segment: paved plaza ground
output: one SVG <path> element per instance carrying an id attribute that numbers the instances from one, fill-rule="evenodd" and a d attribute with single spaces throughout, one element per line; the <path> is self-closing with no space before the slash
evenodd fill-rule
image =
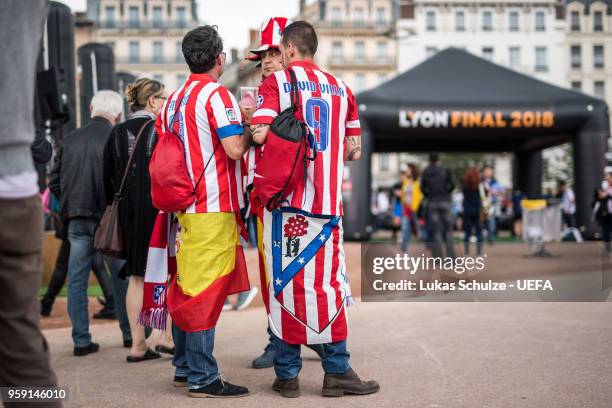
<path id="1" fill-rule="evenodd" d="M 250 368 L 250 361 L 261 352 L 266 342 L 266 318 L 260 302 L 242 312 L 229 311 L 222 314 L 217 329 L 215 354 L 224 376 L 229 380 L 250 387 L 251 397 L 230 400 L 189 399 L 184 390 L 172 387 L 173 372 L 170 358 L 130 365 L 125 362 L 126 349 L 122 348 L 119 330 L 115 322 L 92 325 L 93 339 L 101 344 L 101 352 L 82 358 L 73 357 L 69 326 L 65 328 L 64 300 L 60 299 L 52 318 L 43 320 L 44 332 L 50 344 L 53 363 L 61 385 L 70 388 L 70 400 L 65 406 L 84 407 L 189 407 L 203 406 L 226 407 L 429 407 L 612 407 L 612 307 L 610 303 L 490 303 L 412 302 L 368 303 L 360 301 L 350 309 L 349 344 L 352 365 L 364 379 L 377 379 L 382 386 L 379 394 L 363 397 L 345 397 L 341 399 L 326 399 L 320 396 L 323 374 L 317 356 L 309 350 L 303 351 L 304 365 L 300 378 L 303 397 L 294 400 L 283 399 L 269 388 L 275 376 L 272 369 L 256 370 Z M 347 247 L 347 261 L 354 293 L 359 294 L 359 245 L 350 243 Z M 567 282 L 579 282 L 583 272 L 562 271 Z M 509 254 L 524 252 L 525 247 L 499 247 L 496 251 Z M 254 253 L 248 252 L 249 264 L 253 264 Z M 562 257 L 549 262 L 564 264 Z"/>

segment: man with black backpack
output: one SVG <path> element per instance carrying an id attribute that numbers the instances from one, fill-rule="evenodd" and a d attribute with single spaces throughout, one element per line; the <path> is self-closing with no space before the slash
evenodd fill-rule
<path id="1" fill-rule="evenodd" d="M 347 335 L 346 303 L 350 297 L 350 290 L 347 286 L 343 246 L 341 186 L 345 161 L 358 160 L 361 154 L 360 127 L 355 97 L 344 82 L 319 69 L 312 61 L 318 44 L 315 29 L 308 22 L 298 21 L 286 26 L 280 45 L 285 70 L 277 72 L 267 78 L 260 88 L 260 102 L 251 122 L 254 142 L 266 145 L 255 169 L 255 193 L 260 204 L 265 207 L 263 241 L 266 265 L 270 275 L 269 290 L 269 324 L 274 337 L 276 378 L 272 387 L 284 397 L 299 397 L 300 345 L 321 344 L 324 350 L 322 362 L 325 373 L 322 392 L 323 396 L 362 395 L 378 392 L 380 386 L 374 381 L 362 381 L 350 367 L 346 341 Z"/>

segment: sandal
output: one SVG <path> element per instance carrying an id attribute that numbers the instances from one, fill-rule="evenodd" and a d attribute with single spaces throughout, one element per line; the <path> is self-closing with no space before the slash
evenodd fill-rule
<path id="1" fill-rule="evenodd" d="M 161 358 L 161 355 L 157 352 L 153 351 L 149 347 L 143 356 L 137 357 L 129 355 L 125 358 L 128 363 L 135 363 L 150 360 Z"/>
<path id="2" fill-rule="evenodd" d="M 172 348 L 162 345 L 159 345 L 155 346 L 155 351 L 159 353 L 163 353 L 171 355 L 174 355 L 175 353 L 175 347 L 170 347 Z"/>

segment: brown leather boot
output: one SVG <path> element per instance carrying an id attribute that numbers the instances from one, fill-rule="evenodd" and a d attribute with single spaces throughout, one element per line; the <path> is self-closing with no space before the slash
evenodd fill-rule
<path id="1" fill-rule="evenodd" d="M 276 378 L 272 386 L 273 390 L 278 391 L 280 395 L 286 398 L 295 398 L 300 396 L 299 384 L 299 380 L 297 377 L 293 379 L 284 380 Z"/>
<path id="2" fill-rule="evenodd" d="M 326 397 L 339 397 L 346 394 L 361 395 L 365 395 L 378 392 L 380 387 L 376 381 L 362 381 L 357 374 L 351 367 L 345 374 L 325 374 L 324 378 L 324 382 L 322 390 L 322 395 Z"/>

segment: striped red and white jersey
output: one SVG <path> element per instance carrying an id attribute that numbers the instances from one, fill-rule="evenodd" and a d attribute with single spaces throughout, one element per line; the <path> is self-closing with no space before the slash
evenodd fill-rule
<path id="1" fill-rule="evenodd" d="M 313 214 L 330 215 L 342 215 L 342 195 L 341 191 L 344 167 L 344 145 L 346 136 L 360 136 L 361 132 L 355 98 L 348 86 L 342 81 L 332 75 L 321 70 L 311 61 L 299 61 L 290 64 L 289 69 L 293 70 L 296 76 L 300 98 L 299 105 L 303 119 L 314 136 L 317 149 L 316 160 L 309 162 L 306 180 L 288 198 L 290 206 Z M 252 124 L 271 124 L 279 113 L 290 107 L 290 77 L 287 69 L 275 73 L 266 79 L 260 87 L 259 93 L 258 108 L 253 116 Z"/>
<path id="2" fill-rule="evenodd" d="M 189 213 L 224 212 L 237 212 L 244 206 L 243 185 L 244 167 L 240 160 L 233 160 L 226 153 L 221 143 L 222 138 L 243 134 L 241 113 L 235 98 L 228 90 L 219 84 L 208 74 L 191 74 L 187 82 L 169 97 L 157 118 L 156 126 L 163 132 L 170 124 L 175 122 L 175 129 L 179 129 L 179 136 L 184 143 L 187 168 L 194 184 L 201 178 L 197 188 L 195 202 L 184 212 Z"/>

